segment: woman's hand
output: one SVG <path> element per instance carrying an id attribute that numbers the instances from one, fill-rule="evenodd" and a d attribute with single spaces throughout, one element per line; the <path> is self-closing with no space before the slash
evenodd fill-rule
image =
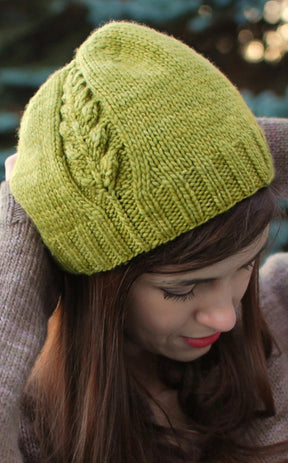
<path id="1" fill-rule="evenodd" d="M 5 161 L 5 177 L 6 181 L 10 180 L 11 174 L 17 159 L 18 155 L 17 153 L 14 154 L 9 156 Z"/>

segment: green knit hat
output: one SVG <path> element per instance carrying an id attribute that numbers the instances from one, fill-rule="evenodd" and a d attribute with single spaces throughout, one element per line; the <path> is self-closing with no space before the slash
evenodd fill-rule
<path id="1" fill-rule="evenodd" d="M 18 150 L 19 156 L 11 181 L 12 192 L 36 225 L 44 242 L 61 265 L 70 272 L 90 274 L 111 269 L 141 253 L 146 252 L 208 221 L 271 182 L 273 175 L 272 161 L 262 132 L 238 92 L 222 73 L 203 57 L 181 42 L 147 27 L 127 22 L 112 22 L 97 30 L 82 44 L 69 64 L 52 75 L 31 100 L 24 114 L 21 124 Z"/>

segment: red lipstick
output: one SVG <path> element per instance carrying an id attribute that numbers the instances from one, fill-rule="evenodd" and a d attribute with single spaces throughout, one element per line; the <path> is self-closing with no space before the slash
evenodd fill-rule
<path id="1" fill-rule="evenodd" d="M 212 344 L 217 341 L 221 334 L 222 333 L 218 332 L 208 337 L 196 338 L 186 337 L 182 337 L 185 343 L 192 347 L 201 348 L 206 347 Z"/>

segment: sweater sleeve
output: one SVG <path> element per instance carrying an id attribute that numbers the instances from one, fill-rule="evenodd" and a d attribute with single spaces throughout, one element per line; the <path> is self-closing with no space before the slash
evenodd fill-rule
<path id="1" fill-rule="evenodd" d="M 34 226 L 21 207 L 14 200 L 10 193 L 8 183 L 4 182 L 1 186 L 0 195 L 0 459 L 1 463 L 18 463 L 23 461 L 18 446 L 19 422 L 20 417 L 19 406 L 24 387 L 28 377 L 46 337 L 47 323 L 49 315 L 56 305 L 59 293 L 55 270 L 51 259 Z"/>
<path id="2" fill-rule="evenodd" d="M 273 182 L 277 188 L 282 198 L 288 200 L 288 119 L 280 118 L 257 118 L 257 121 L 262 128 L 274 160 L 275 170 L 275 178 Z"/>

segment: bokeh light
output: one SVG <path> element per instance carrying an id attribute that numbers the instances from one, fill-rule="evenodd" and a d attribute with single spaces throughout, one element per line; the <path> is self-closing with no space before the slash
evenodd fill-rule
<path id="1" fill-rule="evenodd" d="M 275 63 L 280 61 L 283 55 L 280 50 L 280 49 L 273 47 L 267 47 L 265 51 L 264 56 L 265 61 L 272 62 L 274 62 Z"/>
<path id="2" fill-rule="evenodd" d="M 248 20 L 253 23 L 255 23 L 261 20 L 262 18 L 262 13 L 260 9 L 256 8 L 248 8 L 244 10 L 244 15 L 246 18 Z"/>
<path id="3" fill-rule="evenodd" d="M 270 0 L 265 4 L 264 11 L 264 17 L 267 22 L 272 24 L 276 24 L 280 20 L 281 14 L 281 4 L 282 2 L 275 0 Z"/>
<path id="4" fill-rule="evenodd" d="M 253 40 L 250 42 L 245 46 L 244 47 L 243 52 L 244 58 L 245 56 L 246 61 L 251 62 L 257 63 L 262 61 L 264 58 L 264 47 L 263 43 L 259 40 Z"/>
<path id="5" fill-rule="evenodd" d="M 285 41 L 288 42 L 288 24 L 283 24 L 285 25 L 280 25 L 277 29 L 277 30 L 281 36 L 282 36 Z"/>
<path id="6" fill-rule="evenodd" d="M 281 18 L 282 21 L 287 22 L 288 22 L 288 0 L 284 0 L 282 3 Z"/>
<path id="7" fill-rule="evenodd" d="M 272 64 L 277 63 L 281 60 L 288 51 L 288 0 L 268 0 L 265 4 L 263 10 L 263 18 L 269 28 L 274 28 L 267 31 L 261 32 L 261 36 L 252 32 L 247 24 L 238 34 L 238 41 L 242 55 L 246 61 L 253 63 L 258 63 L 263 60 L 268 63 Z M 258 22 L 261 18 L 257 17 L 258 11 L 257 9 L 251 7 L 245 14 L 246 18 L 252 23 Z"/>
<path id="8" fill-rule="evenodd" d="M 242 29 L 239 33 L 238 35 L 238 39 L 239 43 L 243 45 L 253 40 L 254 38 L 253 32 L 251 30 L 247 29 Z"/>
<path id="9" fill-rule="evenodd" d="M 211 16 L 213 12 L 212 8 L 210 7 L 212 6 L 207 5 L 203 4 L 205 5 L 201 5 L 198 10 L 199 15 L 204 16 Z"/>
<path id="10" fill-rule="evenodd" d="M 269 31 L 264 35 L 264 39 L 267 45 L 268 46 L 281 49 L 284 45 L 284 40 L 278 31 Z"/>

